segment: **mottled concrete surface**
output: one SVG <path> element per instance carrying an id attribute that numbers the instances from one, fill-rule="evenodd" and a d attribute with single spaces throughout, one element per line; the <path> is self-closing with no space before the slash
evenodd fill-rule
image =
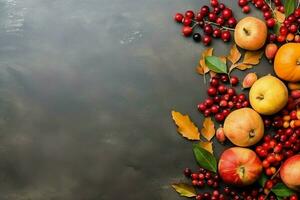
<path id="1" fill-rule="evenodd" d="M 155 200 L 173 200 L 181 198 L 169 188 L 170 183 L 183 178 L 181 171 L 186 166 L 195 167 L 190 142 L 184 140 L 178 135 L 170 117 L 170 110 L 175 109 L 184 113 L 188 113 L 197 124 L 201 124 L 201 117 L 196 108 L 196 103 L 203 99 L 205 92 L 202 78 L 195 73 L 195 68 L 202 46 L 180 36 L 180 26 L 171 21 L 174 12 L 189 9 L 196 9 L 209 1 L 190 0 L 25 0 L 0 0 L 0 200 L 111 200 L 115 199 L 138 200 L 144 199 Z M 255 69 L 261 74 L 271 70 L 271 66 L 264 62 Z M 219 41 L 214 43 L 217 48 L 216 52 L 221 55 L 228 46 Z M 239 9 L 236 15 L 243 16 Z"/>

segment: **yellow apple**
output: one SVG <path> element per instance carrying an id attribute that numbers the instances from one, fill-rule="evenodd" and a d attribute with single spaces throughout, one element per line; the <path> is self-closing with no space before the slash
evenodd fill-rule
<path id="1" fill-rule="evenodd" d="M 267 75 L 257 80 L 250 89 L 249 96 L 250 103 L 254 110 L 261 114 L 267 115 L 271 115 L 276 113 L 282 109 L 286 104 L 288 100 L 288 92 L 287 88 L 283 82 L 279 79 L 271 75 Z"/>
<path id="2" fill-rule="evenodd" d="M 234 35 L 235 43 L 240 47 L 247 50 L 257 50 L 261 48 L 265 44 L 267 37 L 267 27 L 265 22 L 257 18 L 253 17 L 246 17 L 241 20 L 238 23 L 235 28 Z"/>

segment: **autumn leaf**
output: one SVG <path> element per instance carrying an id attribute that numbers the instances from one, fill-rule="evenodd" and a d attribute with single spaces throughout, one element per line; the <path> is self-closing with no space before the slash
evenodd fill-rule
<path id="1" fill-rule="evenodd" d="M 209 68 L 207 66 L 205 62 L 205 57 L 210 56 L 212 56 L 213 50 L 213 48 L 208 48 L 204 50 L 201 55 L 201 59 L 199 60 L 199 64 L 197 68 L 196 69 L 197 72 L 202 75 L 207 73 L 209 72 Z"/>
<path id="2" fill-rule="evenodd" d="M 234 64 L 238 62 L 241 57 L 241 53 L 239 51 L 236 44 L 233 44 L 235 45 L 231 45 L 233 46 L 231 47 L 229 55 L 227 56 L 228 60 L 230 60 L 231 63 Z"/>
<path id="3" fill-rule="evenodd" d="M 199 144 L 199 146 L 203 148 L 204 149 L 205 149 L 212 154 L 213 154 L 213 143 L 212 142 L 200 141 Z"/>
<path id="4" fill-rule="evenodd" d="M 239 69 L 240 70 L 244 70 L 249 69 L 253 67 L 253 65 L 242 63 L 238 63 L 235 68 Z"/>
<path id="5" fill-rule="evenodd" d="M 275 18 L 279 23 L 283 23 L 285 19 L 285 15 L 286 14 L 282 13 L 276 9 L 274 10 Z"/>
<path id="6" fill-rule="evenodd" d="M 203 124 L 203 129 L 202 127 L 201 132 L 203 136 L 203 137 L 209 141 L 214 137 L 215 133 L 215 129 L 214 124 L 211 118 L 209 117 L 208 117 L 204 119 Z"/>
<path id="7" fill-rule="evenodd" d="M 190 119 L 188 115 L 182 115 L 181 113 L 174 111 L 172 111 L 172 117 L 178 127 L 177 131 L 184 137 L 190 140 L 200 140 L 200 134 L 197 127 L 195 125 Z"/>
<path id="8" fill-rule="evenodd" d="M 243 61 L 243 64 L 246 64 L 255 65 L 259 63 L 261 58 L 263 54 L 263 51 L 247 51 L 245 54 Z M 241 68 L 243 68 L 242 65 Z"/>
<path id="9" fill-rule="evenodd" d="M 212 71 L 208 72 L 210 73 L 210 77 L 212 78 L 216 76 L 218 74 Z"/>
<path id="10" fill-rule="evenodd" d="M 176 191 L 176 192 L 182 196 L 187 197 L 195 197 L 196 195 L 196 191 L 194 187 L 190 185 L 183 183 L 174 183 L 176 184 L 172 184 L 172 186 Z"/>

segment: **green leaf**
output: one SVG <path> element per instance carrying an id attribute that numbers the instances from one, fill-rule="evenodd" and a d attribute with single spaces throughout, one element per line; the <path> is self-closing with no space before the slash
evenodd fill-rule
<path id="1" fill-rule="evenodd" d="M 199 165 L 205 169 L 209 170 L 216 173 L 217 171 L 217 163 L 216 159 L 213 154 L 212 154 L 208 151 L 203 148 L 202 148 L 198 145 L 194 144 L 193 147 L 193 151 L 196 159 Z"/>
<path id="2" fill-rule="evenodd" d="M 287 17 L 294 12 L 294 11 L 296 7 L 296 0 L 285 0 L 284 4 L 285 12 L 285 16 Z"/>
<path id="3" fill-rule="evenodd" d="M 262 174 L 258 180 L 259 185 L 262 187 L 264 187 L 265 184 L 268 179 L 268 178 L 263 172 Z"/>
<path id="4" fill-rule="evenodd" d="M 176 191 L 178 193 L 182 196 L 187 197 L 195 197 L 196 195 L 196 191 L 194 187 L 190 185 L 183 183 L 174 183 L 176 184 L 172 184 L 172 186 Z"/>
<path id="5" fill-rule="evenodd" d="M 217 73 L 227 73 L 227 68 L 226 63 L 223 62 L 219 57 L 213 56 L 208 56 L 206 57 L 205 58 L 205 63 L 209 69 Z"/>
<path id="6" fill-rule="evenodd" d="M 290 189 L 282 183 L 279 183 L 275 185 L 271 190 L 276 196 L 281 197 L 287 197 L 293 195 L 295 192 Z"/>
<path id="7" fill-rule="evenodd" d="M 281 26 L 281 23 L 277 22 L 276 22 L 275 26 L 273 28 L 274 33 L 277 35 L 279 34 L 279 30 Z"/>

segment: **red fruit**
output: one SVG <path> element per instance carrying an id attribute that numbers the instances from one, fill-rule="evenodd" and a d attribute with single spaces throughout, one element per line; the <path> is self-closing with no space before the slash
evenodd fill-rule
<path id="1" fill-rule="evenodd" d="M 184 26 L 187 26 L 191 25 L 192 21 L 191 18 L 189 18 L 185 17 L 182 22 Z"/>
<path id="2" fill-rule="evenodd" d="M 200 13 L 204 16 L 208 15 L 209 11 L 209 7 L 207 6 L 203 6 L 202 8 L 201 6 Z"/>
<path id="3" fill-rule="evenodd" d="M 294 194 L 290 196 L 289 199 L 290 200 L 298 200 L 298 198 L 297 194 Z"/>
<path id="4" fill-rule="evenodd" d="M 272 13 L 269 11 L 266 12 L 265 11 L 263 15 L 265 19 L 266 20 L 267 20 L 271 18 L 272 17 Z"/>
<path id="5" fill-rule="evenodd" d="M 264 187 L 268 189 L 271 189 L 274 185 L 273 181 L 271 180 L 267 180 Z"/>
<path id="6" fill-rule="evenodd" d="M 231 38 L 231 33 L 227 30 L 226 30 L 222 32 L 221 37 L 224 42 L 228 42 Z"/>
<path id="7" fill-rule="evenodd" d="M 221 113 L 217 113 L 215 116 L 215 120 L 218 122 L 220 122 L 224 121 L 225 118 L 223 114 Z"/>
<path id="8" fill-rule="evenodd" d="M 228 75 L 223 74 L 223 76 L 222 74 L 220 78 L 223 83 L 227 83 L 229 80 Z"/>
<path id="9" fill-rule="evenodd" d="M 216 13 L 212 12 L 210 13 L 209 13 L 208 17 L 210 21 L 215 22 L 217 18 L 217 17 Z"/>
<path id="10" fill-rule="evenodd" d="M 216 131 L 216 139 L 221 143 L 223 143 L 226 139 L 223 128 L 221 127 L 219 127 Z"/>
<path id="11" fill-rule="evenodd" d="M 295 17 L 298 18 L 300 17 L 300 8 L 296 8 L 298 9 L 295 9 L 294 14 Z"/>
<path id="12" fill-rule="evenodd" d="M 206 107 L 207 106 L 203 103 L 199 103 L 201 104 L 197 104 L 199 105 L 197 106 L 199 111 L 201 112 L 205 111 Z"/>
<path id="13" fill-rule="evenodd" d="M 214 102 L 213 99 L 209 98 L 207 98 L 204 102 L 205 105 L 208 106 L 212 106 Z"/>
<path id="14" fill-rule="evenodd" d="M 279 6 L 278 9 L 279 12 L 284 13 L 285 11 L 284 6 Z"/>
<path id="15" fill-rule="evenodd" d="M 228 88 L 227 93 L 229 96 L 232 96 L 236 94 L 235 89 L 231 88 Z"/>
<path id="16" fill-rule="evenodd" d="M 213 10 L 214 13 L 219 14 L 221 11 L 222 10 L 218 7 L 214 7 Z"/>
<path id="17" fill-rule="evenodd" d="M 247 6 L 243 6 L 242 11 L 245 13 L 249 13 L 251 9 L 249 5 L 245 5 Z"/>
<path id="18" fill-rule="evenodd" d="M 192 172 L 191 177 L 193 180 L 198 179 L 198 174 L 194 173 L 193 174 Z"/>
<path id="19" fill-rule="evenodd" d="M 268 38 L 269 42 L 275 42 L 277 38 L 276 34 L 270 34 Z M 275 20 L 274 21 L 275 23 Z"/>
<path id="20" fill-rule="evenodd" d="M 246 100 L 246 95 L 242 93 L 243 94 L 239 94 L 238 97 L 239 100 L 244 101 Z"/>
<path id="21" fill-rule="evenodd" d="M 211 77 L 210 84 L 212 87 L 217 87 L 219 84 L 219 80 L 217 78 L 213 77 L 212 79 Z"/>
<path id="22" fill-rule="evenodd" d="M 266 23 L 269 28 L 273 28 L 275 26 L 276 22 L 274 18 L 269 18 L 271 19 L 268 19 Z"/>
<path id="23" fill-rule="evenodd" d="M 295 16 L 292 14 L 288 16 L 287 20 L 292 23 L 293 22 L 296 20 Z"/>
<path id="24" fill-rule="evenodd" d="M 226 100 L 221 100 L 219 105 L 221 106 L 219 107 L 227 107 L 228 104 Z"/>
<path id="25" fill-rule="evenodd" d="M 219 38 L 221 35 L 221 30 L 217 28 L 215 29 L 214 30 L 212 35 L 214 36 L 212 37 Z"/>
<path id="26" fill-rule="evenodd" d="M 220 17 L 219 16 L 216 20 L 216 23 L 221 26 L 222 25 L 224 24 L 224 18 Z"/>
<path id="27" fill-rule="evenodd" d="M 210 44 L 212 39 L 211 38 L 209 35 L 204 35 L 203 40 L 204 45 L 209 45 Z"/>
<path id="28" fill-rule="evenodd" d="M 208 95 L 211 96 L 216 96 L 217 94 L 217 89 L 213 87 L 209 87 L 207 90 Z"/>
<path id="29" fill-rule="evenodd" d="M 249 101 L 245 101 L 242 103 L 242 107 L 249 107 L 250 104 Z"/>
<path id="30" fill-rule="evenodd" d="M 193 31 L 192 27 L 186 26 L 185 25 L 182 29 L 182 34 L 186 37 L 187 37 L 191 35 Z"/>
<path id="31" fill-rule="evenodd" d="M 208 35 L 212 34 L 213 30 L 212 26 L 209 24 L 205 24 L 203 29 L 204 33 Z"/>
<path id="32" fill-rule="evenodd" d="M 215 103 L 219 103 L 221 101 L 221 97 L 219 96 L 215 96 L 213 99 Z"/>
<path id="33" fill-rule="evenodd" d="M 236 185 L 238 186 L 249 185 L 255 182 L 259 178 L 262 171 L 262 164 L 255 152 L 249 149 L 245 148 L 236 147 L 232 147 L 224 151 L 221 156 L 219 161 L 218 168 L 219 174 L 225 183 Z"/>
<path id="34" fill-rule="evenodd" d="M 179 23 L 181 23 L 184 17 L 181 13 L 176 13 L 174 17 L 174 20 Z"/>
<path id="35" fill-rule="evenodd" d="M 228 8 L 225 8 L 222 12 L 222 16 L 226 19 L 230 19 L 228 18 L 232 17 L 232 10 Z"/>
<path id="36" fill-rule="evenodd" d="M 263 0 L 257 0 L 255 4 L 256 7 L 258 8 L 262 8 L 264 4 Z"/>
<path id="37" fill-rule="evenodd" d="M 230 109 L 226 109 L 222 111 L 223 116 L 226 117 L 230 114 Z"/>
<path id="38" fill-rule="evenodd" d="M 300 43 L 300 35 L 295 35 L 294 40 L 294 42 L 299 43 Z"/>
<path id="39" fill-rule="evenodd" d="M 262 164 L 263 168 L 267 168 L 271 165 L 270 164 L 267 160 L 263 160 Z"/>
<path id="40" fill-rule="evenodd" d="M 217 105 L 213 105 L 211 108 L 211 112 L 214 113 L 218 113 L 219 111 L 219 106 Z"/>
<path id="41" fill-rule="evenodd" d="M 299 171 L 300 165 L 300 155 L 296 155 L 289 158 L 285 161 L 281 167 L 280 172 L 280 176 L 283 182 L 290 188 L 295 190 L 300 191 L 300 169 Z"/>
<path id="42" fill-rule="evenodd" d="M 194 19 L 194 15 L 195 16 L 193 11 L 192 10 L 188 10 L 185 12 L 185 16 L 192 19 L 193 17 Z"/>
<path id="43" fill-rule="evenodd" d="M 195 18 L 196 21 L 202 21 L 204 17 L 205 16 L 200 13 L 202 12 L 198 12 Z"/>
<path id="44" fill-rule="evenodd" d="M 284 26 L 281 26 L 279 31 L 280 33 L 280 35 L 286 36 L 288 33 L 288 28 Z"/>
<path id="45" fill-rule="evenodd" d="M 221 98 L 221 100 L 229 101 L 231 96 L 228 94 L 224 94 Z"/>
<path id="46" fill-rule="evenodd" d="M 217 7 L 219 4 L 218 0 L 211 0 L 210 2 L 212 7 Z"/>
<path id="47" fill-rule="evenodd" d="M 238 3 L 240 7 L 242 7 L 248 4 L 248 0 L 239 0 Z"/>
<path id="48" fill-rule="evenodd" d="M 227 87 L 224 85 L 220 85 L 218 88 L 219 93 L 221 94 L 225 94 L 227 91 Z"/>
<path id="49" fill-rule="evenodd" d="M 285 36 L 281 35 L 280 34 L 277 38 L 277 40 L 280 44 L 281 43 L 285 42 L 286 38 Z"/>
<path id="50" fill-rule="evenodd" d="M 236 86 L 239 82 L 239 81 L 238 77 L 234 76 L 231 76 L 230 81 L 231 85 Z"/>
<path id="51" fill-rule="evenodd" d="M 232 18 L 229 18 L 227 22 L 229 27 L 235 27 L 235 26 L 237 23 L 236 19 L 234 17 L 230 17 Z"/>
<path id="52" fill-rule="evenodd" d="M 289 31 L 292 33 L 296 33 L 298 29 L 298 26 L 294 24 L 293 24 L 289 27 Z"/>
<path id="53" fill-rule="evenodd" d="M 234 107 L 234 103 L 231 101 L 229 101 L 228 104 L 228 108 L 233 108 Z"/>
<path id="54" fill-rule="evenodd" d="M 204 116 L 207 117 L 211 115 L 211 110 L 210 109 L 206 109 L 204 112 Z"/>
<path id="55" fill-rule="evenodd" d="M 223 10 L 227 7 L 222 3 L 220 3 L 219 6 L 220 9 Z"/>

